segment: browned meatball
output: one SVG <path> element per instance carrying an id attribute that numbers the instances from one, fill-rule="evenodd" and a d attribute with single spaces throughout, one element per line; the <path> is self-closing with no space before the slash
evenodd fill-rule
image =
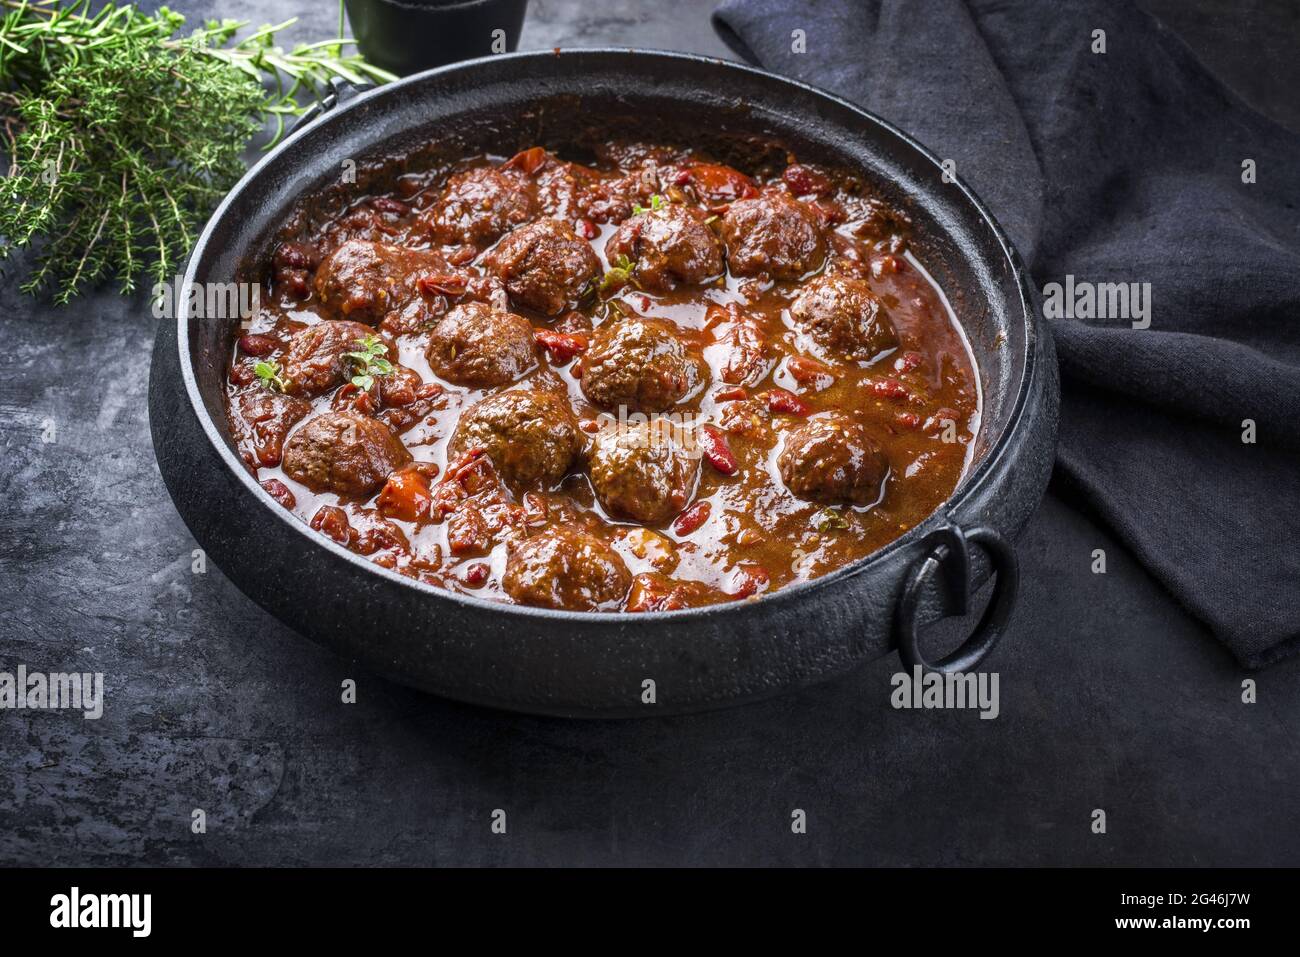
<path id="1" fill-rule="evenodd" d="M 517 486 L 537 484 L 553 485 L 564 477 L 580 449 L 580 439 L 572 413 L 565 399 L 555 394 L 533 390 L 516 390 L 489 396 L 469 408 L 461 418 L 451 444 L 451 455 L 454 460 L 479 449 L 487 455 L 503 478 Z"/>
<path id="2" fill-rule="evenodd" d="M 699 364 L 691 357 L 670 323 L 657 319 L 630 318 L 601 326 L 597 331 L 583 359 L 581 387 L 588 399 L 597 405 L 612 409 L 623 406 L 635 411 L 651 412 L 668 410 L 697 387 L 701 376 Z"/>
<path id="3" fill-rule="evenodd" d="M 512 543 L 501 583 L 506 594 L 521 604 L 547 608 L 585 611 L 612 610 L 621 606 L 631 585 L 631 577 L 621 558 L 605 543 L 591 534 L 562 526 L 546 528 L 535 536 Z"/>
<path id="4" fill-rule="evenodd" d="M 733 201 L 722 220 L 722 235 L 726 245 L 729 268 L 734 275 L 747 276 L 766 274 L 776 279 L 794 280 L 820 267 L 825 258 L 826 246 L 822 225 L 816 214 L 806 205 L 778 192 L 769 192 L 757 197 Z"/>
<path id="5" fill-rule="evenodd" d="M 478 167 L 449 177 L 438 203 L 420 215 L 421 220 L 437 243 L 485 246 L 510 230 L 527 222 L 537 215 L 537 205 L 528 179 L 518 170 L 487 167 Z"/>
<path id="6" fill-rule="evenodd" d="M 455 307 L 434 327 L 425 353 L 432 369 L 443 378 L 453 383 L 480 388 L 503 385 L 513 381 L 535 366 L 534 330 L 530 322 L 517 314 L 496 309 L 483 303 L 469 302 Z"/>
<path id="7" fill-rule="evenodd" d="M 285 358 L 284 370 L 285 392 L 295 395 L 320 395 L 341 384 L 351 375 L 355 363 L 345 355 L 350 352 L 365 351 L 361 342 L 369 337 L 379 338 L 387 351 L 383 355 L 391 362 L 396 360 L 396 350 L 370 327 L 361 323 L 343 320 L 327 320 L 299 331 L 291 338 Z"/>
<path id="8" fill-rule="evenodd" d="M 628 428 L 610 429 L 598 435 L 588 463 L 593 488 L 601 503 L 612 516 L 627 518 L 650 524 L 660 524 L 674 517 L 686 507 L 695 491 L 700 470 L 700 459 L 683 447 L 675 430 L 664 420 L 636 424 Z"/>
<path id="9" fill-rule="evenodd" d="M 783 482 L 795 496 L 816 502 L 867 505 L 877 500 L 888 469 L 888 462 L 879 445 L 858 422 L 840 413 L 832 413 L 824 417 L 811 420 L 786 435 L 778 460 L 778 465 Z"/>
<path id="10" fill-rule="evenodd" d="M 898 346 L 896 330 L 880 301 L 864 281 L 843 275 L 824 275 L 815 278 L 807 284 L 791 304 L 790 313 L 797 326 L 811 338 L 824 357 L 832 359 L 846 357 L 861 360 L 869 360 Z"/>
<path id="11" fill-rule="evenodd" d="M 606 259 L 617 266 L 623 256 L 634 263 L 636 280 L 643 288 L 653 291 L 670 291 L 680 283 L 701 283 L 722 273 L 723 263 L 721 244 L 698 211 L 680 204 L 666 204 L 657 209 L 646 210 L 623 223 L 606 246 Z"/>
<path id="12" fill-rule="evenodd" d="M 315 276 L 315 290 L 323 305 L 342 317 L 376 325 L 390 312 L 420 305 L 421 296 L 417 284 L 420 275 L 446 273 L 449 268 L 444 258 L 434 252 L 359 240 L 349 240 L 341 245 L 322 262 Z"/>
<path id="13" fill-rule="evenodd" d="M 344 495 L 366 497 L 376 491 L 393 471 L 409 463 L 413 457 L 387 426 L 374 418 L 349 412 L 329 412 L 309 420 L 289 438 L 284 451 L 283 467 L 286 474 L 317 492 L 329 491 Z"/>
<path id="14" fill-rule="evenodd" d="M 543 219 L 512 231 L 487 255 L 486 263 L 504 283 L 513 301 L 547 315 L 556 315 L 575 305 L 589 283 L 600 271 L 599 260 L 589 243 L 579 237 L 567 223 L 552 219 Z"/>

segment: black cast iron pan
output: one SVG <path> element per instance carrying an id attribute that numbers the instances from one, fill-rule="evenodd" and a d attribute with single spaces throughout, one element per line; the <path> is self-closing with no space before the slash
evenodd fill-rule
<path id="1" fill-rule="evenodd" d="M 323 538 L 272 501 L 240 463 L 228 433 L 221 401 L 233 322 L 181 315 L 159 326 L 151 377 L 150 420 L 159 466 L 177 508 L 208 555 L 248 596 L 301 633 L 399 682 L 459 700 L 531 712 L 578 716 L 635 716 L 694 711 L 754 700 L 830 677 L 899 647 L 905 663 L 950 670 L 974 669 L 991 649 L 1014 602 L 1017 574 L 1012 539 L 1041 500 L 1054 458 L 1058 397 L 1057 369 L 1047 327 L 1036 311 L 1025 271 L 1006 236 L 976 197 L 962 183 L 944 183 L 938 159 L 891 125 L 823 91 L 734 63 L 680 54 L 604 49 L 502 55 L 433 70 L 363 94 L 341 89 L 320 117 L 300 128 L 247 174 L 215 212 L 194 249 L 183 280 L 227 282 L 263 257 L 293 200 L 338 180 L 341 166 L 422 144 L 503 154 L 541 142 L 565 152 L 600 123 L 722 152 L 744 165 L 744 149 L 776 141 L 802 158 L 857 169 L 915 220 L 912 247 L 947 294 L 969 337 L 979 366 L 984 403 L 974 462 L 951 498 L 926 521 L 880 551 L 830 575 L 753 600 L 693 610 L 645 614 L 568 613 L 512 606 L 442 591 L 382 569 Z M 920 625 L 964 608 L 969 589 L 997 576 L 988 610 L 962 647 L 938 660 L 921 646 Z M 654 681 L 655 705 L 643 704 L 645 681 Z"/>

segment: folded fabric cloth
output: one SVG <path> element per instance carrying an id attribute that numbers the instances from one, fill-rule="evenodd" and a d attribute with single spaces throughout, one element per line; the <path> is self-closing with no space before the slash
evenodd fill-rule
<path id="1" fill-rule="evenodd" d="M 1129 3 L 1009 3 L 1004 0 L 727 0 L 714 14 L 714 26 L 737 54 L 768 69 L 822 86 L 901 126 L 941 157 L 984 199 L 1012 237 L 1030 267 L 1055 333 L 1064 380 L 1058 468 L 1156 576 L 1249 667 L 1264 666 L 1300 649 L 1300 137 L 1259 115 L 1217 81 L 1173 33 Z M 1105 319 L 1071 301 L 1102 283 L 1134 284 L 1128 310 L 1110 298 Z"/>

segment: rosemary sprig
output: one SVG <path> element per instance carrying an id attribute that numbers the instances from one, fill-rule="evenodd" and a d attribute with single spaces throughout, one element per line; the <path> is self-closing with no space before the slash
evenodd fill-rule
<path id="1" fill-rule="evenodd" d="M 282 136 L 285 119 L 302 113 L 336 75 L 354 82 L 384 82 L 394 77 L 344 49 L 351 41 L 340 37 L 283 50 L 274 39 L 295 21 L 261 27 L 238 39 L 247 22 L 215 19 L 182 37 L 185 17 L 164 7 L 152 15 L 111 1 L 92 14 L 89 0 L 0 0 L 0 146 L 8 153 L 7 177 L 0 181 L 0 258 L 29 245 L 37 249 L 24 292 L 50 291 L 63 304 L 92 282 L 113 276 L 125 294 L 147 273 L 156 282 L 169 282 L 208 213 L 243 172 L 242 151 L 271 118 L 275 125 L 269 146 Z"/>

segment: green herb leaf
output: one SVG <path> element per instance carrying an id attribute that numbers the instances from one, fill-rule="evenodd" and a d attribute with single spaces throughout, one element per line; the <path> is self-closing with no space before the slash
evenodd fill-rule
<path id="1" fill-rule="evenodd" d="M 599 290 L 602 296 L 611 291 L 633 282 L 634 263 L 624 254 L 619 257 L 617 265 L 609 269 L 602 278 L 599 286 Z"/>
<path id="2" fill-rule="evenodd" d="M 366 391 L 372 388 L 376 376 L 391 375 L 394 370 L 392 363 L 384 357 L 389 348 L 376 336 L 371 335 L 355 342 L 360 350 L 346 353 L 345 357 L 352 359 L 356 367 L 356 373 L 351 380 L 352 384 Z"/>
<path id="3" fill-rule="evenodd" d="M 633 204 L 632 211 L 635 216 L 649 211 L 658 211 L 664 204 L 664 198 L 659 194 L 653 194 L 651 197 L 651 204 L 649 208 L 643 207 L 638 204 Z"/>
<path id="4" fill-rule="evenodd" d="M 843 513 L 835 508 L 826 507 L 813 516 L 812 523 L 815 529 L 822 533 L 846 530 L 850 528 L 850 523 Z"/>
<path id="5" fill-rule="evenodd" d="M 259 360 L 254 366 L 254 372 L 264 386 L 274 391 L 285 392 L 285 383 L 281 376 L 281 368 L 277 363 L 263 360 Z"/>

